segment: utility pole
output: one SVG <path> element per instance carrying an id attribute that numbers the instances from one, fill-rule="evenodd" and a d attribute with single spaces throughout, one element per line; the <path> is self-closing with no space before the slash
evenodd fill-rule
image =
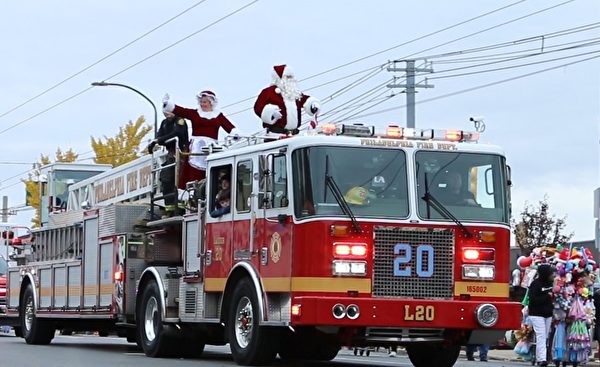
<path id="1" fill-rule="evenodd" d="M 8 222 L 9 209 L 8 208 L 8 196 L 3 196 L 2 199 L 1 219 L 1 221 L 4 223 Z"/>
<path id="2" fill-rule="evenodd" d="M 415 68 L 415 60 L 393 60 L 393 66 L 387 68 L 387 71 L 396 72 L 406 72 L 406 84 L 396 84 L 395 82 L 386 86 L 389 88 L 405 88 L 407 112 L 406 115 L 406 123 L 408 128 L 415 128 L 415 102 L 416 88 L 433 88 L 434 86 L 426 83 L 424 84 L 416 84 L 415 81 L 416 73 L 425 72 L 429 73 L 433 72 L 433 68 Z M 400 68 L 395 65 L 399 62 L 406 62 L 406 68 Z"/>

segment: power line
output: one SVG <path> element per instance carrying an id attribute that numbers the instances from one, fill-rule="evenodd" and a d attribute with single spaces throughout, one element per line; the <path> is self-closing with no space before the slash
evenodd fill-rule
<path id="1" fill-rule="evenodd" d="M 207 25 L 183 38 L 156 52 L 135 63 L 103 80 L 104 81 L 111 79 L 131 69 L 152 58 L 175 46 L 213 26 L 243 10 L 259 1 L 260 0 L 254 0 L 239 8 L 212 22 Z"/>
<path id="2" fill-rule="evenodd" d="M 418 104 L 430 102 L 462 94 L 481 89 L 501 84 L 520 79 L 546 72 L 588 61 L 595 59 L 600 58 L 600 55 L 591 57 L 547 68 L 505 79 L 500 80 L 461 90 L 431 98 L 422 100 L 415 102 Z M 352 117 L 356 118 L 361 118 L 384 113 L 407 107 L 403 105 L 377 111 L 370 113 Z"/>
<path id="3" fill-rule="evenodd" d="M 201 0 L 195 4 L 148 31 L 122 46 L 75 73 L 48 88 L 18 105 L 1 114 L 0 113 L 0 118 L 20 108 L 53 90 L 58 87 L 102 62 L 111 57 L 154 32 L 203 3 L 208 0 Z"/>
<path id="4" fill-rule="evenodd" d="M 534 62 L 526 63 L 525 64 L 511 65 L 503 67 L 489 69 L 469 72 L 463 73 L 453 74 L 442 76 L 437 76 L 427 78 L 431 80 L 436 79 L 441 79 L 473 75 L 484 73 L 506 70 L 516 68 L 529 66 L 551 62 L 582 56 L 586 55 L 595 54 L 600 52 L 600 50 L 595 50 L 589 52 L 572 55 L 556 58 Z M 442 73 L 447 71 L 441 70 Z M 439 72 L 435 72 L 436 74 Z"/>
<path id="5" fill-rule="evenodd" d="M 368 55 L 326 70 L 308 77 L 300 81 L 305 81 L 330 72 L 356 63 L 381 54 L 412 43 L 460 26 L 484 17 L 514 6 L 525 1 L 526 0 L 520 0 L 499 8 L 487 12 L 450 26 L 445 27 L 436 31 L 427 34 L 379 51 Z M 567 2 L 574 1 L 575 0 L 570 0 Z"/>
<path id="6" fill-rule="evenodd" d="M 561 3 L 548 7 L 542 9 L 501 23 L 495 25 L 466 35 L 428 48 L 411 54 L 404 57 L 396 61 L 401 61 L 405 59 L 410 58 L 414 56 L 452 43 L 469 38 L 473 36 L 481 34 L 486 32 L 527 18 L 544 12 L 548 11 L 575 1 L 576 0 L 568 0 Z"/>
<path id="7" fill-rule="evenodd" d="M 77 93 L 76 93 L 45 109 L 27 118 L 7 127 L 0 131 L 0 135 L 27 122 L 65 103 L 94 88 L 90 86 Z"/>
<path id="8" fill-rule="evenodd" d="M 472 53 L 482 52 L 502 48 L 523 45 L 527 43 L 543 41 L 544 42 L 550 39 L 584 31 L 590 30 L 589 26 L 593 25 L 595 29 L 600 27 L 600 22 L 563 30 L 532 36 L 527 38 L 481 46 L 469 49 L 447 52 L 439 54 L 418 57 L 421 59 L 427 59 L 429 60 L 438 58 L 460 56 Z M 556 46 L 541 46 L 545 48 L 551 48 Z M 538 47 L 533 50 L 541 49 Z"/>
<path id="9" fill-rule="evenodd" d="M 443 73 L 474 68 L 478 68 L 484 66 L 493 65 L 501 63 L 513 61 L 531 57 L 539 56 L 562 51 L 572 50 L 580 48 L 594 46 L 600 44 L 600 40 L 596 42 L 591 42 L 575 46 L 565 47 L 565 48 L 549 51 L 540 52 L 510 57 L 502 58 L 498 60 L 478 64 L 459 67 L 449 69 L 441 70 L 436 71 L 435 73 Z"/>
<path id="10" fill-rule="evenodd" d="M 165 51 L 199 33 L 215 25 L 233 15 L 250 6 L 259 1 L 260 0 L 255 0 L 233 11 L 197 31 L 181 39 L 153 54 L 137 62 L 109 77 L 104 79 L 105 81 L 121 74 Z M 0 135 L 22 124 L 67 102 L 92 89 L 94 87 L 87 87 L 81 91 L 47 108 L 40 112 L 8 127 L 0 131 Z"/>
<path id="11" fill-rule="evenodd" d="M 351 61 L 312 75 L 303 79 L 299 80 L 300 83 L 356 63 L 381 54 L 443 32 L 482 18 L 524 2 L 526 0 L 521 0 L 493 10 L 452 25 L 427 34 L 396 45 L 359 58 Z M 425 52 L 477 35 L 503 26 L 544 12 L 566 4 L 576 0 L 568 0 L 550 7 L 545 8 L 525 15 L 467 35 L 451 40 L 406 56 L 403 58 L 407 58 Z M 224 108 L 254 99 L 255 95 L 226 106 Z M 246 108 L 227 115 L 235 115 L 249 110 L 252 108 Z"/>
<path id="12" fill-rule="evenodd" d="M 555 51 L 545 51 L 547 50 L 569 45 L 576 45 L 569 47 L 565 47 L 564 50 L 573 48 L 586 47 L 597 44 L 600 40 L 600 36 L 592 38 L 553 45 L 547 46 L 549 45 L 544 46 L 543 49 L 539 47 L 499 53 L 495 53 L 477 56 L 471 56 L 471 57 L 435 60 L 435 65 L 444 64 L 467 63 L 485 61 L 502 60 L 520 57 L 520 56 L 508 56 L 511 55 L 525 54 L 521 56 L 537 55 Z"/>

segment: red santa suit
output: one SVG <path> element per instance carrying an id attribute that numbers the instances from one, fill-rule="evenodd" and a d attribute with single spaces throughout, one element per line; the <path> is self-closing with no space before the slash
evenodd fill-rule
<path id="1" fill-rule="evenodd" d="M 275 132 L 282 132 L 286 130 L 290 131 L 298 128 L 301 124 L 301 113 L 303 108 L 308 115 L 312 116 L 319 112 L 320 106 L 318 99 L 311 97 L 300 92 L 295 89 L 295 80 L 291 90 L 287 89 L 286 82 L 287 77 L 294 77 L 290 67 L 285 65 L 279 65 L 274 67 L 274 84 L 262 90 L 257 99 L 254 106 L 254 110 L 257 116 L 261 118 L 264 127 Z"/>
<path id="2" fill-rule="evenodd" d="M 163 110 L 174 113 L 176 115 L 190 120 L 192 125 L 192 133 L 190 139 L 189 149 L 190 153 L 199 153 L 203 146 L 216 142 L 218 138 L 219 128 L 223 128 L 227 133 L 231 133 L 236 127 L 219 111 L 203 111 L 200 109 L 193 109 L 180 107 L 167 99 L 164 103 Z M 178 187 L 184 189 L 187 182 L 198 180 L 205 178 L 206 160 L 206 156 L 190 156 L 190 158 L 184 162 L 180 176 Z M 212 100 L 216 102 L 216 98 Z M 206 91 L 200 93 L 207 93 Z M 214 96 L 214 93 L 210 92 Z"/>

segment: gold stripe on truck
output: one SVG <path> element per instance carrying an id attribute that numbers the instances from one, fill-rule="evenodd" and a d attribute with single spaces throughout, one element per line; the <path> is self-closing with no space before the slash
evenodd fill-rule
<path id="1" fill-rule="evenodd" d="M 356 291 L 362 293 L 371 293 L 371 280 L 367 278 L 339 278 L 317 277 L 266 277 L 261 279 L 264 288 L 266 292 L 287 292 L 291 291 L 300 292 L 329 292 L 344 293 L 350 291 Z M 212 292 L 216 291 L 220 292 L 224 291 L 227 278 L 205 278 L 205 291 Z"/>

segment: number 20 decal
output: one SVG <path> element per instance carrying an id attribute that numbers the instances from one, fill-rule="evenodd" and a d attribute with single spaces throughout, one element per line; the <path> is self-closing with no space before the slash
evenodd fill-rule
<path id="1" fill-rule="evenodd" d="M 418 277 L 432 277 L 434 270 L 434 248 L 430 245 L 419 245 L 416 249 L 416 259 L 415 270 Z M 412 268 L 410 265 L 412 258 L 412 247 L 408 244 L 396 244 L 394 247 L 394 255 L 396 255 L 394 259 L 394 276 L 402 276 L 407 277 L 412 275 Z"/>

